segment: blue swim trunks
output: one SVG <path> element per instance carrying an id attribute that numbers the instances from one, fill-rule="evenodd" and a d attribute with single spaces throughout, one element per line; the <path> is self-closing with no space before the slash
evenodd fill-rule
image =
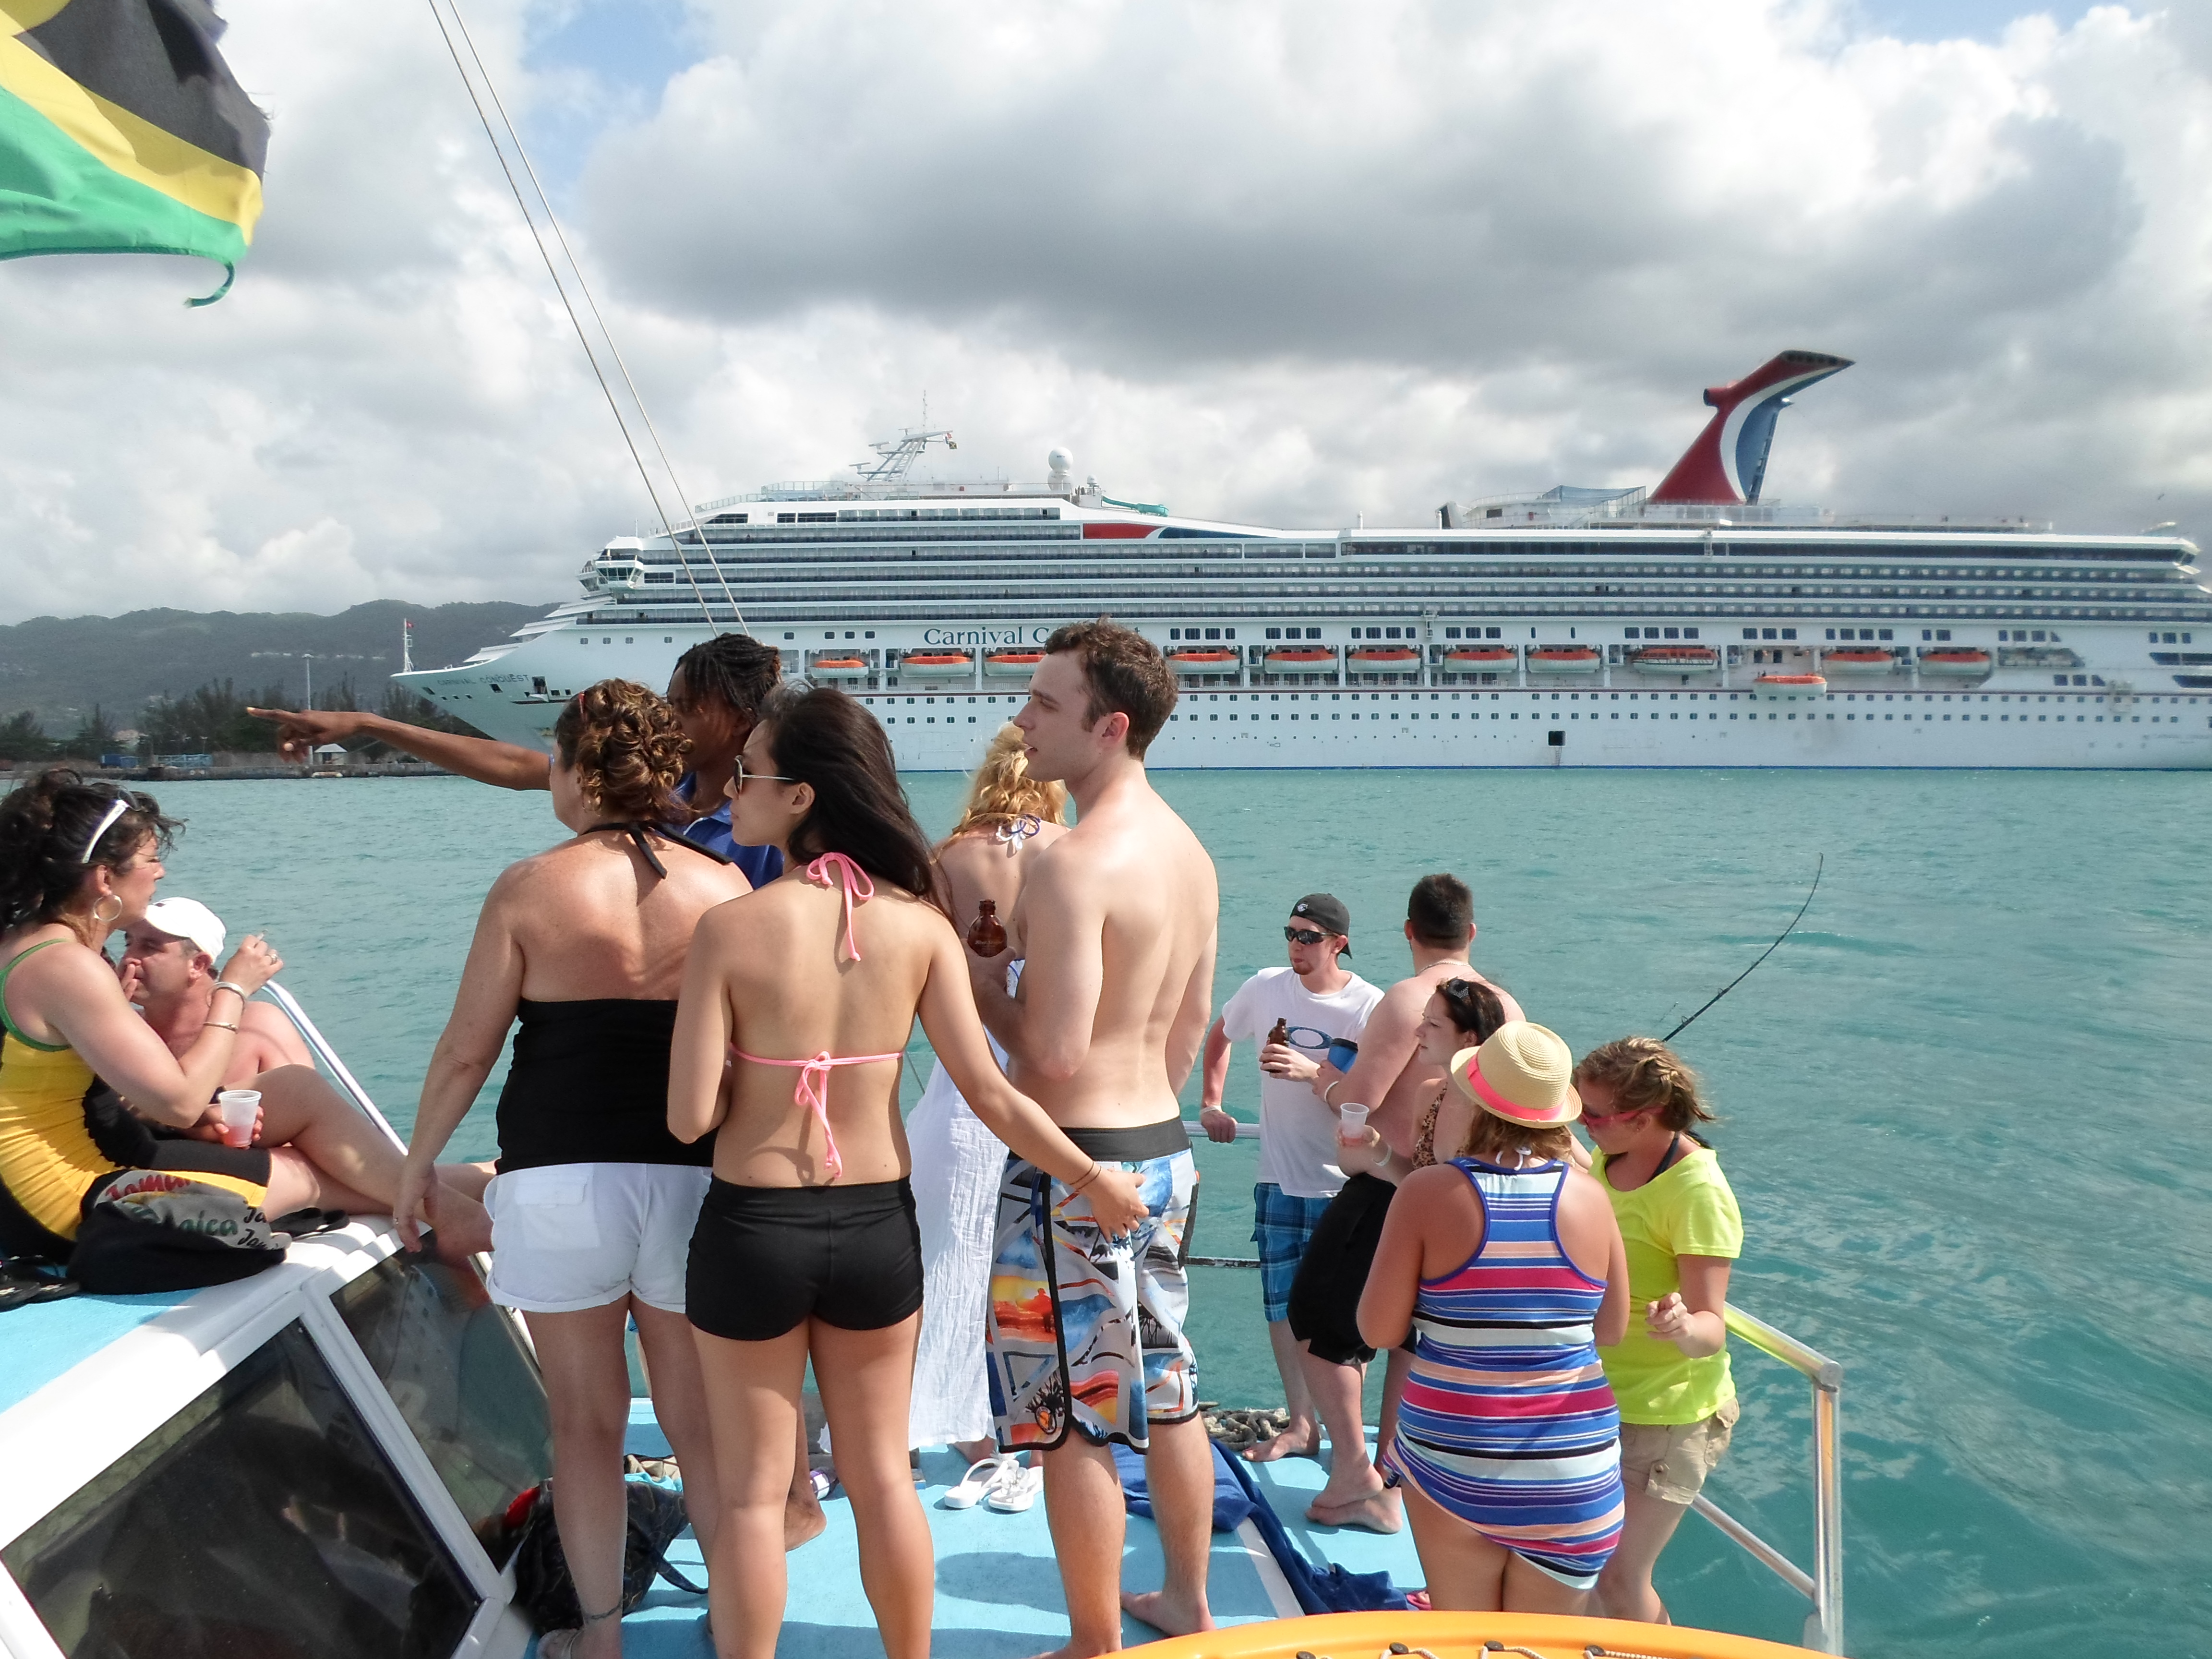
<path id="1" fill-rule="evenodd" d="M 1329 1198 L 1300 1198 L 1285 1194 L 1278 1184 L 1265 1182 L 1254 1186 L 1255 1229 L 1251 1238 L 1259 1247 L 1264 1316 L 1270 1324 L 1287 1319 L 1292 1283 L 1315 1230 L 1331 1201 Z"/>

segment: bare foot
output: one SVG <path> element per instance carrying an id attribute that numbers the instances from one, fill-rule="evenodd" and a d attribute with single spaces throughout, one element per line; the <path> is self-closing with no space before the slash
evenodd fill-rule
<path id="1" fill-rule="evenodd" d="M 953 1443 L 953 1449 L 963 1461 L 963 1464 L 969 1467 L 987 1457 L 994 1455 L 998 1449 L 995 1441 L 988 1438 L 966 1443 Z"/>
<path id="2" fill-rule="evenodd" d="M 1342 1528 L 1354 1528 L 1387 1534 L 1400 1532 L 1403 1526 L 1402 1501 L 1397 1492 L 1386 1490 L 1346 1504 L 1324 1507 L 1317 1502 L 1308 1509 L 1307 1518 L 1317 1524 Z"/>
<path id="3" fill-rule="evenodd" d="M 1166 1589 L 1147 1592 L 1122 1591 L 1121 1597 L 1121 1607 L 1127 1613 L 1170 1637 L 1188 1635 L 1216 1627 L 1202 1595 L 1194 1601 L 1170 1595 Z"/>
<path id="4" fill-rule="evenodd" d="M 818 1500 L 793 1498 L 787 1498 L 784 1515 L 784 1540 L 787 1552 L 795 1549 L 823 1534 L 827 1528 L 827 1516 Z"/>
<path id="5" fill-rule="evenodd" d="M 1241 1455 L 1248 1461 L 1262 1463 L 1292 1455 L 1317 1458 L 1320 1453 L 1322 1437 L 1318 1425 L 1310 1422 L 1302 1425 L 1295 1424 L 1285 1432 L 1244 1448 Z"/>

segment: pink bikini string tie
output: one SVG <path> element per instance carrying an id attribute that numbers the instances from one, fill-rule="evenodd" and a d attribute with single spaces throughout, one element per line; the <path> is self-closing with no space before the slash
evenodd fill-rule
<path id="1" fill-rule="evenodd" d="M 762 1065 L 796 1069 L 800 1073 L 794 1089 L 793 1102 L 811 1111 L 821 1125 L 825 1140 L 824 1166 L 832 1182 L 841 1177 L 842 1164 L 827 1115 L 826 1094 L 830 1069 L 837 1066 L 903 1060 L 902 1053 L 838 1057 L 824 1051 L 805 1060 L 774 1059 L 750 1054 L 732 1046 L 732 1051 L 738 1059 Z"/>
<path id="2" fill-rule="evenodd" d="M 874 896 L 872 878 L 849 857 L 836 851 L 820 854 L 805 866 L 806 878 L 824 886 L 839 885 L 842 898 L 843 945 L 854 962 L 862 958 L 854 931 L 854 909 L 856 902 L 865 902 Z M 842 878 L 833 883 L 832 874 Z"/>

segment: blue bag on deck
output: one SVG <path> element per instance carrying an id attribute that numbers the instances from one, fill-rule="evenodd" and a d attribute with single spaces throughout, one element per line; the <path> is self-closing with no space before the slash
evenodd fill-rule
<path id="1" fill-rule="evenodd" d="M 1214 1464 L 1213 1530 L 1233 1531 L 1252 1511 L 1254 1498 L 1239 1481 L 1218 1445 L 1210 1443 Z M 1129 1513 L 1150 1518 L 1152 1515 L 1143 1456 L 1117 1442 L 1109 1446 Z"/>

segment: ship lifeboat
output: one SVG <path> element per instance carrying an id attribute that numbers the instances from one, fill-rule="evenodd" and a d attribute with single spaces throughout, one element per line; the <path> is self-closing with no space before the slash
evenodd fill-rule
<path id="1" fill-rule="evenodd" d="M 1896 665 L 1894 653 L 1887 648 L 1863 647 L 1828 650 L 1822 658 L 1824 666 L 1831 672 L 1854 673 L 1884 673 L 1891 672 Z"/>
<path id="2" fill-rule="evenodd" d="M 864 658 L 848 655 L 825 655 L 815 659 L 809 670 L 811 677 L 825 679 L 851 679 L 866 678 L 870 672 L 869 665 Z"/>
<path id="3" fill-rule="evenodd" d="M 974 666 L 972 656 L 966 652 L 925 651 L 906 654 L 897 665 L 897 670 L 902 675 L 933 678 L 951 678 L 969 675 Z"/>
<path id="4" fill-rule="evenodd" d="M 1213 648 L 1179 650 L 1168 653 L 1165 659 L 1180 672 L 1223 672 L 1235 668 L 1239 660 L 1237 653 L 1233 650 Z"/>
<path id="5" fill-rule="evenodd" d="M 1386 673 L 1409 673 L 1418 672 L 1419 652 L 1407 647 L 1382 646 L 1357 647 L 1349 653 L 1349 665 L 1354 671 Z"/>
<path id="6" fill-rule="evenodd" d="M 1694 672 L 1711 670 L 1718 665 L 1718 652 L 1713 647 L 1698 645 L 1664 645 L 1644 647 L 1627 654 L 1629 665 L 1640 670 L 1666 672 Z"/>
<path id="7" fill-rule="evenodd" d="M 1540 646 L 1529 648 L 1528 654 L 1528 667 L 1532 673 L 1578 673 L 1594 671 L 1601 665 L 1600 653 L 1593 647 L 1577 646 Z"/>
<path id="8" fill-rule="evenodd" d="M 1448 648 L 1443 656 L 1447 669 L 1493 670 L 1515 660 L 1516 653 L 1514 648 L 1500 646 L 1470 646 Z"/>
<path id="9" fill-rule="evenodd" d="M 985 659 L 986 676 L 1026 678 L 1030 676 L 1042 660 L 1042 652 L 993 652 Z"/>
<path id="10" fill-rule="evenodd" d="M 1989 652 L 1977 648 L 1939 648 L 1922 653 L 1919 664 L 1921 674 L 1977 678 L 1989 674 L 1992 666 Z"/>
<path id="11" fill-rule="evenodd" d="M 1822 700 L 1827 693 L 1827 683 L 1824 676 L 1815 674 L 1768 674 L 1757 677 L 1753 687 L 1753 696 L 1768 701 L 1794 702 Z"/>
<path id="12" fill-rule="evenodd" d="M 1307 647 L 1271 650 L 1266 653 L 1263 660 L 1265 668 L 1271 672 L 1313 672 L 1333 668 L 1336 655 L 1332 649 L 1320 647 Z"/>

